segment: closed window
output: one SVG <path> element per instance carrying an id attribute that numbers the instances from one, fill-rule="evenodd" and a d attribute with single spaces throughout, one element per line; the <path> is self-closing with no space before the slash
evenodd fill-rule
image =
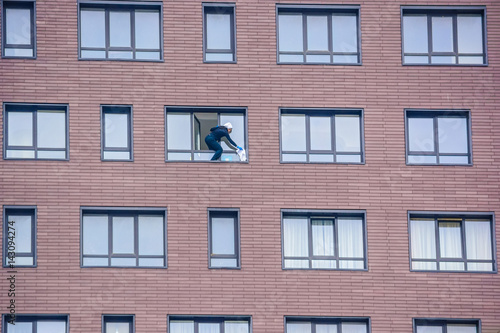
<path id="1" fill-rule="evenodd" d="M 209 161 L 213 156 L 216 151 L 210 150 L 204 138 L 210 133 L 211 128 L 230 122 L 233 127 L 230 136 L 235 143 L 244 149 L 246 146 L 246 110 L 242 108 L 220 108 L 166 107 L 166 161 Z M 223 137 L 220 143 L 223 149 L 223 152 L 220 160 L 224 162 L 237 162 L 241 161 L 230 143 Z"/>
<path id="2" fill-rule="evenodd" d="M 5 333 L 69 333 L 69 315 L 32 315 L 16 314 L 14 321 L 10 315 L 3 315 L 3 325 Z"/>
<path id="3" fill-rule="evenodd" d="M 236 43 L 235 8 L 235 4 L 207 3 L 203 4 L 204 18 L 204 33 L 203 37 L 204 41 L 204 58 L 205 62 L 236 62 Z"/>
<path id="4" fill-rule="evenodd" d="M 210 268 L 239 268 L 239 252 L 240 248 L 239 239 L 239 212 L 236 210 L 209 209 L 209 252 Z"/>
<path id="5" fill-rule="evenodd" d="M 369 333 L 369 318 L 337 317 L 285 317 L 285 333 L 335 333 L 339 332 L 346 333 Z"/>
<path id="6" fill-rule="evenodd" d="M 31 1 L 3 1 L 2 22 L 3 22 L 2 31 L 2 56 L 6 58 L 12 57 L 19 58 L 34 58 L 36 54 L 35 16 L 35 0 Z"/>
<path id="7" fill-rule="evenodd" d="M 3 266 L 12 268 L 15 267 L 36 267 L 36 207 L 22 207 L 10 206 L 4 208 L 4 258 Z"/>
<path id="8" fill-rule="evenodd" d="M 406 110 L 406 138 L 407 160 L 407 164 L 442 164 L 467 165 L 472 164 L 470 126 L 470 118 L 469 111 L 446 110 L 438 111 L 414 110 Z"/>
<path id="9" fill-rule="evenodd" d="M 444 9 L 437 9 L 417 7 L 403 7 L 402 11 L 403 47 L 403 64 L 470 65 L 482 65 L 487 63 L 486 54 L 485 23 L 485 7 L 463 7 Z"/>
<path id="10" fill-rule="evenodd" d="M 135 327 L 134 323 L 135 319 L 133 315 L 102 315 L 102 333 L 135 333 Z"/>
<path id="11" fill-rule="evenodd" d="M 359 33 L 359 6 L 321 6 L 277 5 L 278 63 L 284 64 L 289 63 L 332 64 L 361 64 Z"/>
<path id="12" fill-rule="evenodd" d="M 40 159 L 67 160 L 69 155 L 68 146 L 68 105 L 32 104 L 4 104 L 4 121 L 6 125 L 4 127 L 6 132 L 4 138 L 4 157 L 7 159 Z"/>
<path id="13" fill-rule="evenodd" d="M 493 226 L 491 214 L 471 214 L 465 215 L 443 214 L 439 215 L 420 213 L 410 213 L 409 223 L 411 252 L 411 270 L 422 271 L 492 272 L 496 270 L 496 263 L 493 248 Z"/>
<path id="14" fill-rule="evenodd" d="M 163 59 L 162 52 L 162 4 L 158 2 L 150 2 L 138 4 L 112 3 L 107 4 L 97 1 L 79 1 L 79 23 L 80 59 L 96 59 L 158 61 Z"/>
<path id="15" fill-rule="evenodd" d="M 280 139 L 281 145 L 281 162 L 309 163 L 364 163 L 363 131 L 362 110 L 313 109 L 281 109 Z"/>
<path id="16" fill-rule="evenodd" d="M 206 317 L 178 316 L 169 316 L 169 325 L 168 332 L 171 333 L 251 333 L 251 320 L 249 316 L 227 316 L 223 317 L 215 316 Z"/>
<path id="17" fill-rule="evenodd" d="M 83 208 L 82 213 L 82 267 L 108 266 L 115 267 L 155 267 L 162 268 L 166 267 L 166 211 L 151 209 L 115 209 Z"/>
<path id="18" fill-rule="evenodd" d="M 362 270 L 367 269 L 366 256 L 366 244 L 365 217 L 363 212 L 345 213 L 338 213 L 334 211 L 322 211 L 298 212 L 282 210 L 282 236 L 283 258 L 283 268 L 288 269 L 333 269 Z"/>
<path id="19" fill-rule="evenodd" d="M 128 161 L 132 160 L 132 108 L 129 106 L 101 106 L 102 114 L 101 118 L 102 124 L 102 160 L 117 160 Z"/>
<path id="20" fill-rule="evenodd" d="M 425 319 L 414 319 L 414 328 L 413 332 L 416 333 L 479 333 L 481 332 L 479 320 L 455 319 Z"/>

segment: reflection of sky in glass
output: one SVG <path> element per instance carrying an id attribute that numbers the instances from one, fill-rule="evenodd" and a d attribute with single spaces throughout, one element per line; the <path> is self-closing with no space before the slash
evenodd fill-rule
<path id="1" fill-rule="evenodd" d="M 190 113 L 167 113 L 167 129 L 168 149 L 184 149 L 191 150 L 191 132 L 190 128 L 191 122 Z"/>
<path id="2" fill-rule="evenodd" d="M 81 47 L 105 47 L 105 34 L 103 33 L 105 30 L 105 14 L 104 10 L 81 10 Z"/>
<path id="3" fill-rule="evenodd" d="M 12 8 L 6 8 L 6 19 L 5 17 L 6 25 L 6 44 L 12 44 L 31 45 L 31 30 L 30 9 Z"/>
<path id="4" fill-rule="evenodd" d="M 305 115 L 283 115 L 282 118 L 282 150 L 287 151 L 306 151 Z"/>
<path id="5" fill-rule="evenodd" d="M 479 15 L 457 15 L 457 26 L 458 48 L 458 53 L 483 53 L 483 34 L 482 17 Z"/>
<path id="6" fill-rule="evenodd" d="M 465 118 L 451 117 L 444 118 L 438 118 L 439 147 L 440 153 L 468 153 L 467 127 L 467 123 Z"/>
<path id="7" fill-rule="evenodd" d="M 408 118 L 408 126 L 409 148 L 410 151 L 423 151 L 430 152 L 434 151 L 434 139 L 433 118 Z"/>
<path id="8" fill-rule="evenodd" d="M 130 12 L 115 12 L 111 11 L 109 14 L 109 20 L 110 32 L 109 30 L 110 38 L 110 47 L 131 47 L 131 41 Z"/>
<path id="9" fill-rule="evenodd" d="M 358 49 L 357 44 L 357 20 L 356 15 L 332 15 L 333 45 L 333 52 L 357 52 Z"/>
<path id="10" fill-rule="evenodd" d="M 335 118 L 336 144 L 336 148 L 337 152 L 360 152 L 361 148 L 360 135 L 360 120 L 359 116 L 336 115 Z"/>
<path id="11" fill-rule="evenodd" d="M 279 51 L 294 51 L 303 52 L 303 42 L 302 35 L 303 37 L 302 22 L 302 15 L 279 15 L 278 19 L 279 29 Z"/>
<path id="12" fill-rule="evenodd" d="M 135 11 L 135 47 L 143 49 L 158 49 L 160 46 L 160 32 L 159 13 L 156 11 Z"/>
<path id="13" fill-rule="evenodd" d="M 206 25 L 207 23 L 207 49 L 217 49 L 226 50 L 231 48 L 231 37 L 230 14 L 207 14 L 206 18 L 207 20 Z"/>
<path id="14" fill-rule="evenodd" d="M 428 53 L 428 43 L 427 20 L 427 15 L 412 16 L 403 16 L 403 23 L 404 35 L 403 39 L 404 45 L 404 53 Z"/>
<path id="15" fill-rule="evenodd" d="M 234 219 L 230 218 L 212 218 L 212 248 L 213 254 L 235 254 L 234 239 Z"/>
<path id="16" fill-rule="evenodd" d="M 331 150 L 331 117 L 310 117 L 310 128 L 311 150 Z"/>
<path id="17" fill-rule="evenodd" d="M 106 147 L 125 148 L 128 146 L 128 114 L 105 113 L 105 141 Z"/>
<path id="18" fill-rule="evenodd" d="M 307 41 L 308 45 L 307 49 L 315 51 L 328 51 L 328 20 L 327 16 L 315 16 L 309 15 L 306 20 L 307 22 Z"/>
<path id="19" fill-rule="evenodd" d="M 432 44 L 434 52 L 453 52 L 453 38 L 452 17 L 432 17 Z"/>

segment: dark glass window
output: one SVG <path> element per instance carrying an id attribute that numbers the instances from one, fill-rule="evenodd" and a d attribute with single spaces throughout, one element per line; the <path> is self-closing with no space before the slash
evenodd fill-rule
<path id="1" fill-rule="evenodd" d="M 4 146 L 4 157 L 8 159 L 52 159 L 63 160 L 68 159 L 69 152 L 68 147 L 68 107 L 64 105 L 34 104 L 4 104 L 5 135 Z"/>
<path id="2" fill-rule="evenodd" d="M 3 267 L 36 267 L 36 262 L 36 207 L 6 207 L 4 211 L 4 260 Z"/>
<path id="3" fill-rule="evenodd" d="M 209 236 L 210 268 L 236 268 L 240 267 L 239 260 L 239 251 L 240 247 L 239 240 L 239 226 L 238 211 L 230 210 L 209 210 Z"/>
<path id="4" fill-rule="evenodd" d="M 14 324 L 12 324 L 12 319 L 10 315 L 3 315 L 3 325 L 5 333 L 68 333 L 69 331 L 68 327 L 69 319 L 68 315 L 32 315 L 16 314 Z"/>
<path id="5" fill-rule="evenodd" d="M 30 58 L 34 58 L 36 54 L 35 17 L 35 0 L 31 1 L 2 1 L 3 8 L 2 12 L 3 16 L 2 53 L 2 57 Z"/>
<path id="6" fill-rule="evenodd" d="M 472 164 L 471 150 L 470 123 L 469 111 L 461 111 L 447 110 L 437 111 L 415 110 L 406 110 L 406 132 L 407 164 L 448 164 L 463 165 Z"/>
<path id="7" fill-rule="evenodd" d="M 168 333 L 184 333 L 188 332 L 193 333 L 251 333 L 251 321 L 249 316 L 223 316 L 225 317 L 214 316 L 206 317 L 202 316 L 169 316 L 169 326 Z"/>
<path id="8" fill-rule="evenodd" d="M 207 62 L 235 62 L 236 60 L 235 8 L 235 4 L 226 4 L 213 3 L 209 4 L 203 4 L 204 16 L 204 60 Z"/>
<path id="9" fill-rule="evenodd" d="M 129 106 L 102 106 L 102 160 L 121 160 L 128 161 L 132 160 L 132 108 Z"/>
<path id="10" fill-rule="evenodd" d="M 278 29 L 278 63 L 345 64 L 361 64 L 359 33 L 359 7 L 354 6 L 312 6 L 278 5 L 278 15 L 277 19 Z"/>
<path id="11" fill-rule="evenodd" d="M 79 30 L 80 44 L 80 59 L 140 60 L 158 61 L 162 59 L 162 5 L 156 2 L 139 4 L 105 4 L 89 2 L 80 2 Z"/>
<path id="12" fill-rule="evenodd" d="M 402 12 L 403 46 L 403 64 L 478 65 L 486 64 L 485 13 L 484 8 L 464 7 L 460 8 L 440 9 L 409 7 L 404 7 Z"/>
<path id="13" fill-rule="evenodd" d="M 364 163 L 363 143 L 362 110 L 304 109 L 281 109 L 281 127 L 280 131 L 281 145 L 281 162 L 287 162 L 312 163 L 316 162 L 323 163 Z"/>
<path id="14" fill-rule="evenodd" d="M 335 317 L 285 317 L 285 333 L 335 333 L 339 332 L 346 333 L 369 333 L 369 318 Z"/>
<path id="15" fill-rule="evenodd" d="M 134 315 L 102 315 L 102 333 L 134 333 L 135 329 L 134 320 Z"/>
<path id="16" fill-rule="evenodd" d="M 480 333 L 480 320 L 454 319 L 423 319 L 414 319 L 414 333 Z"/>

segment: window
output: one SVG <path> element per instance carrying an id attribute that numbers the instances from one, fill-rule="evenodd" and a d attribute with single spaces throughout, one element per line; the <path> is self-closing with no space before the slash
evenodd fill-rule
<path id="1" fill-rule="evenodd" d="M 414 329 L 413 332 L 416 333 L 481 333 L 480 320 L 450 319 L 414 319 L 413 322 Z"/>
<path id="2" fill-rule="evenodd" d="M 485 7 L 464 7 L 446 8 L 440 7 L 436 9 L 421 7 L 402 7 L 403 53 L 403 63 L 412 65 L 419 64 L 456 65 L 482 65 L 487 63 L 486 52 L 485 25 Z"/>
<path id="3" fill-rule="evenodd" d="M 236 36 L 235 13 L 235 4 L 211 3 L 203 3 L 204 19 L 204 33 L 203 37 L 204 47 L 204 62 L 236 62 Z"/>
<path id="4" fill-rule="evenodd" d="M 232 209 L 209 209 L 209 254 L 210 268 L 240 268 L 239 252 L 240 248 L 239 239 L 239 211 Z"/>
<path id="5" fill-rule="evenodd" d="M 444 164 L 467 165 L 472 165 L 470 127 L 470 118 L 469 111 L 446 110 L 440 111 L 410 110 L 406 110 L 406 142 L 407 164 Z"/>
<path id="6" fill-rule="evenodd" d="M 4 333 L 20 333 L 18 332 L 27 333 L 68 333 L 69 331 L 68 327 L 69 317 L 68 315 L 33 315 L 15 314 L 15 319 L 10 316 L 12 315 L 3 315 L 3 321 Z"/>
<path id="7" fill-rule="evenodd" d="M 410 249 L 411 255 L 411 270 L 420 271 L 495 272 L 496 268 L 493 250 L 493 227 L 492 214 L 454 214 L 450 213 L 442 214 L 431 214 L 415 212 L 409 214 Z"/>
<path id="8" fill-rule="evenodd" d="M 3 267 L 36 267 L 36 207 L 32 206 L 4 206 L 4 242 L 4 260 Z"/>
<path id="9" fill-rule="evenodd" d="M 6 125 L 4 128 L 4 158 L 9 159 L 48 159 L 67 160 L 69 153 L 68 148 L 69 144 L 68 131 L 68 105 L 44 104 L 4 104 L 4 121 Z"/>
<path id="10" fill-rule="evenodd" d="M 233 127 L 232 132 L 230 136 L 234 142 L 244 149 L 246 146 L 246 109 L 240 108 L 204 108 L 182 107 L 166 107 L 166 161 L 209 161 L 214 154 L 214 151 L 210 150 L 205 142 L 205 137 L 209 134 L 212 127 L 230 122 Z M 240 160 L 234 150 L 230 149 L 231 145 L 223 138 L 220 144 L 224 150 L 220 161 L 231 162 L 239 162 Z"/>
<path id="11" fill-rule="evenodd" d="M 281 141 L 281 162 L 314 163 L 364 163 L 363 131 L 362 110 L 309 109 L 281 109 L 281 127 L 280 131 Z"/>
<path id="12" fill-rule="evenodd" d="M 339 317 L 285 317 L 285 333 L 335 333 L 339 332 L 346 333 L 368 333 L 370 325 L 369 318 Z"/>
<path id="13" fill-rule="evenodd" d="M 82 208 L 82 267 L 89 267 L 108 266 L 115 267 L 153 267 L 166 268 L 166 209 L 116 209 Z"/>
<path id="14" fill-rule="evenodd" d="M 108 4 L 92 1 L 79 1 L 79 25 L 80 59 L 95 59 L 129 60 L 158 61 L 163 60 L 162 51 L 162 2 L 112 2 Z"/>
<path id="15" fill-rule="evenodd" d="M 35 0 L 31 1 L 3 1 L 3 6 L 2 47 L 2 56 L 5 58 L 35 58 L 36 54 L 35 4 Z"/>
<path id="16" fill-rule="evenodd" d="M 359 28 L 359 6 L 320 6 L 288 5 L 277 5 L 278 63 L 285 64 L 301 63 L 320 64 L 361 64 Z"/>
<path id="17" fill-rule="evenodd" d="M 366 255 L 366 236 L 365 213 L 360 211 L 346 212 L 338 211 L 306 211 L 282 210 L 282 225 L 283 269 L 332 269 L 367 270 Z"/>
<path id="18" fill-rule="evenodd" d="M 101 140 L 102 144 L 102 160 L 113 160 L 132 161 L 132 132 L 132 106 L 101 106 L 102 114 L 101 120 L 102 122 Z"/>
<path id="19" fill-rule="evenodd" d="M 134 329 L 135 325 L 134 323 L 135 319 L 133 315 L 102 315 L 102 333 L 134 333 Z"/>
<path id="20" fill-rule="evenodd" d="M 210 316 L 206 317 L 178 316 L 169 316 L 169 325 L 168 332 L 171 333 L 251 333 L 251 318 L 248 316 L 230 316 L 220 317 Z"/>

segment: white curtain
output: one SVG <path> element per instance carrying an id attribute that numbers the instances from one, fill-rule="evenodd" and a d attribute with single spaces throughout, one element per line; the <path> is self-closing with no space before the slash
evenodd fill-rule
<path id="1" fill-rule="evenodd" d="M 248 333 L 249 331 L 249 326 L 248 322 L 232 322 L 226 321 L 225 324 L 225 330 L 224 328 L 225 333 Z"/>
<path id="2" fill-rule="evenodd" d="M 313 253 L 316 256 L 334 256 L 334 243 L 333 220 L 312 220 L 312 231 Z"/>
<path id="3" fill-rule="evenodd" d="M 447 332 L 450 333 L 477 333 L 477 329 L 476 325 L 458 324 L 455 324 L 451 325 L 447 325 Z"/>
<path id="4" fill-rule="evenodd" d="M 435 223 L 434 220 L 411 220 L 411 247 L 412 259 L 436 259 L 435 227 Z"/>
<path id="5" fill-rule="evenodd" d="M 367 326 L 366 324 L 352 323 L 343 323 L 342 326 L 342 333 L 367 333 Z"/>
<path id="6" fill-rule="evenodd" d="M 316 333 L 337 333 L 337 325 L 331 324 L 317 324 L 316 327 Z"/>
<path id="7" fill-rule="evenodd" d="M 289 333 L 311 333 L 311 323 L 307 322 L 301 323 L 297 322 L 295 323 L 287 323 L 287 327 L 286 332 Z"/>
<path id="8" fill-rule="evenodd" d="M 439 232 L 440 250 L 440 254 L 442 258 L 462 258 L 462 243 L 460 223 L 456 222 L 439 222 Z"/>
<path id="9" fill-rule="evenodd" d="M 440 326 L 417 326 L 417 333 L 443 333 L 443 328 Z"/>
<path id="10" fill-rule="evenodd" d="M 171 320 L 170 325 L 169 333 L 194 333 L 194 322 L 192 321 L 172 321 Z"/>
<path id="11" fill-rule="evenodd" d="M 308 220 L 305 218 L 285 218 L 284 221 L 284 253 L 285 257 L 308 257 Z"/>
<path id="12" fill-rule="evenodd" d="M 338 232 L 339 252 L 339 256 L 345 258 L 364 258 L 364 252 L 363 229 L 362 220 L 358 219 L 338 219 Z"/>
<path id="13" fill-rule="evenodd" d="M 198 326 L 198 333 L 220 333 L 220 324 L 218 323 L 199 323 Z"/>
<path id="14" fill-rule="evenodd" d="M 465 223 L 467 255 L 467 259 L 492 260 L 491 235 L 490 221 L 466 221 Z"/>

